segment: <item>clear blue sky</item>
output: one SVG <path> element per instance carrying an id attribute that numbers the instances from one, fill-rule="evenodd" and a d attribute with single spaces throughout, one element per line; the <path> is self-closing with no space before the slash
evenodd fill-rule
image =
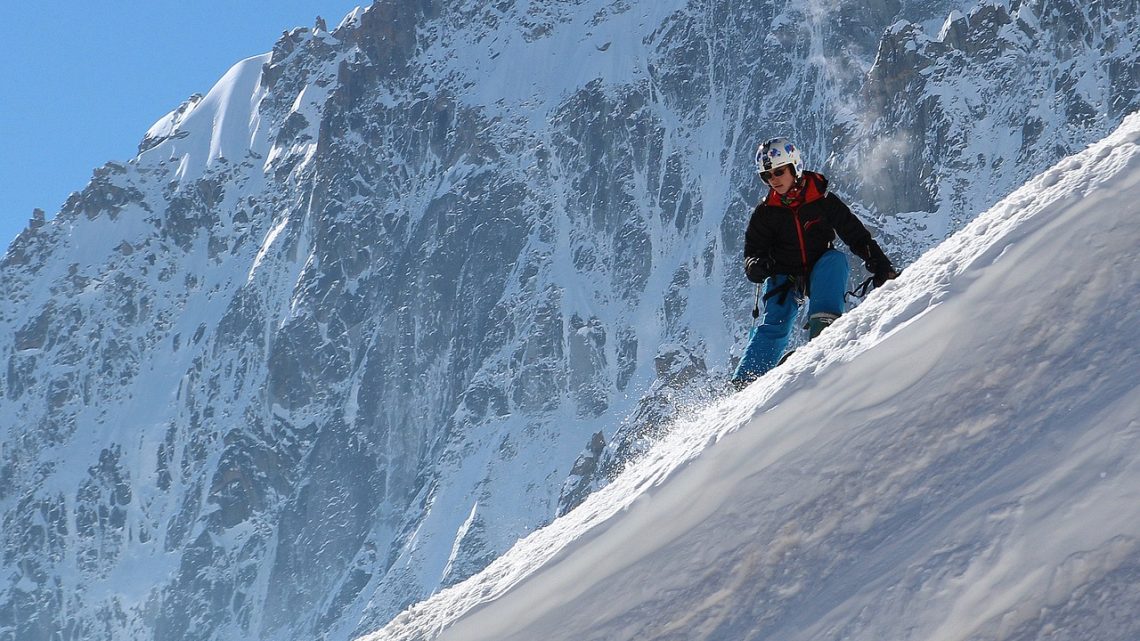
<path id="1" fill-rule="evenodd" d="M 282 32 L 298 26 L 312 27 L 318 14 L 333 28 L 356 6 L 368 6 L 372 0 L 114 0 L 110 2 L 59 0 L 52 2 L 9 2 L 4 11 L 5 34 L 0 40 L 0 58 L 5 73 L 0 86 L 0 256 L 38 207 L 54 217 L 71 192 L 83 189 L 95 169 L 110 160 L 125 161 L 135 157 L 139 141 L 152 124 L 194 93 L 205 93 L 236 61 L 270 51 Z"/>

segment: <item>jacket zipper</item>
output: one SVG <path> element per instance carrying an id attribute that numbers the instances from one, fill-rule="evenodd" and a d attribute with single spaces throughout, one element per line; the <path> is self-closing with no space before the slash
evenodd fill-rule
<path id="1" fill-rule="evenodd" d="M 807 276 L 807 261 L 806 244 L 802 225 L 798 213 L 798 209 L 793 209 L 792 211 L 800 248 L 803 274 Z"/>

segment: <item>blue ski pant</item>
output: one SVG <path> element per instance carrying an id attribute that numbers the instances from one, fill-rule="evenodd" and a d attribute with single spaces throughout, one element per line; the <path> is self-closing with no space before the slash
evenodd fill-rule
<path id="1" fill-rule="evenodd" d="M 793 287 L 786 296 L 779 294 L 767 298 L 770 292 L 784 286 L 789 276 L 777 275 L 766 279 L 763 291 L 765 297 L 761 322 L 753 331 L 744 354 L 733 376 L 734 380 L 749 381 L 759 377 L 776 366 L 786 349 L 793 329 L 796 323 L 801 294 Z M 845 311 L 845 293 L 850 270 L 846 257 L 840 250 L 828 249 L 815 264 L 809 276 L 809 298 L 808 317 L 821 313 L 840 315 Z"/>

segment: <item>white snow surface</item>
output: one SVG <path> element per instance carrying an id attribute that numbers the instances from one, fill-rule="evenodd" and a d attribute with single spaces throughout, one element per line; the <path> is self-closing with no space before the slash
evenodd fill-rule
<path id="1" fill-rule="evenodd" d="M 176 178 L 181 181 L 191 181 L 201 177 L 219 158 L 238 163 L 251 152 L 265 155 L 265 134 L 257 107 L 266 93 L 260 82 L 263 67 L 270 59 L 272 54 L 267 53 L 245 59 L 232 67 L 203 98 L 183 114 L 172 112 L 155 123 L 145 135 L 149 138 L 165 138 L 164 142 L 141 154 L 138 159 L 170 160 L 178 163 Z"/>
<path id="2" fill-rule="evenodd" d="M 1134 114 L 1106 139 L 1053 167 L 981 215 L 760 381 L 678 425 L 657 448 L 575 511 L 523 540 L 480 574 L 417 605 L 366 639 L 544 639 L 813 639 L 954 641 L 967 639 L 1078 638 L 1086 627 L 1099 639 L 1134 638 L 1140 624 L 1131 606 L 1140 602 L 1140 415 L 1135 332 L 1140 323 L 1140 115 Z M 1099 618 L 1098 609 L 1122 603 L 1124 616 Z"/>

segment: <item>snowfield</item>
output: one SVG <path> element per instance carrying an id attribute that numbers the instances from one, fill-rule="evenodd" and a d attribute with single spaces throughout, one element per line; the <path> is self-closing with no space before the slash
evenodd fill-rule
<path id="1" fill-rule="evenodd" d="M 1114 134 L 1038 176 L 926 255 L 783 365 L 747 389 L 681 423 L 647 456 L 575 511 L 525 539 L 482 573 L 413 607 L 367 639 L 523 640 L 724 639 L 949 641 L 971 639 L 1135 639 L 1140 637 L 1140 403 L 1136 330 L 1140 322 L 1140 115 L 1133 114 Z"/>

